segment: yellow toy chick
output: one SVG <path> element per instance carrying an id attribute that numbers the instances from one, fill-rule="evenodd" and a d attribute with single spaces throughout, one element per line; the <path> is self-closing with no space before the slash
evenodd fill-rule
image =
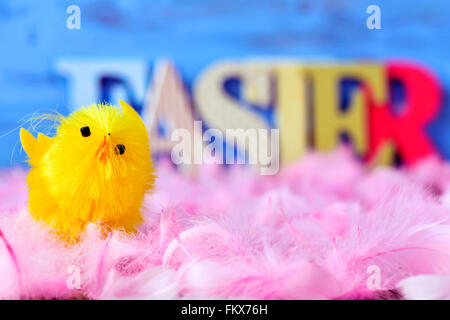
<path id="1" fill-rule="evenodd" d="M 135 231 L 135 227 L 142 221 L 141 207 L 144 196 L 153 186 L 155 177 L 150 155 L 149 140 L 147 130 L 138 113 L 125 102 L 120 101 L 121 109 L 111 105 L 91 105 L 76 111 L 67 117 L 61 116 L 56 136 L 51 138 L 39 133 L 37 140 L 26 129 L 21 129 L 20 136 L 23 148 L 28 155 L 31 168 L 27 178 L 29 189 L 29 211 L 36 220 L 45 222 L 64 239 L 70 241 L 76 240 L 89 222 L 99 223 L 112 228 L 122 228 L 129 232 Z"/>

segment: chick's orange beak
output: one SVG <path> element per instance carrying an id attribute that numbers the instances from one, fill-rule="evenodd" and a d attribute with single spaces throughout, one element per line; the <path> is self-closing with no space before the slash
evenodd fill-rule
<path id="1" fill-rule="evenodd" d="M 102 142 L 97 150 L 96 155 L 98 160 L 102 160 L 105 159 L 107 147 L 108 146 L 108 142 L 106 136 L 104 136 L 104 138 Z"/>

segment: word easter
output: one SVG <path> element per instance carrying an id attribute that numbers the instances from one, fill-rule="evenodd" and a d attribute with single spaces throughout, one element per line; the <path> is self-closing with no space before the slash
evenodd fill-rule
<path id="1" fill-rule="evenodd" d="M 308 63 L 296 60 L 271 60 L 220 61 L 206 68 L 194 82 L 192 93 L 187 92 L 181 77 L 172 63 L 163 60 L 155 69 L 154 78 L 147 94 L 144 79 L 146 79 L 145 64 L 136 62 L 62 61 L 58 64 L 58 71 L 69 77 L 69 88 L 72 92 L 70 105 L 80 105 L 117 94 L 100 92 L 97 84 L 108 75 L 123 78 L 122 94 L 136 98 L 135 105 L 142 106 L 144 121 L 149 129 L 153 154 L 170 155 L 175 142 L 170 138 L 173 130 L 185 128 L 195 137 L 193 120 L 202 120 L 205 129 L 214 128 L 221 131 L 227 145 L 226 129 L 253 130 L 278 128 L 280 132 L 280 160 L 282 166 L 299 158 L 309 149 L 327 151 L 334 148 L 344 140 L 350 143 L 357 154 L 363 159 L 375 164 L 392 164 L 396 158 L 408 165 L 428 156 L 440 153 L 425 129 L 438 117 L 442 102 L 441 87 L 435 75 L 420 65 L 403 61 L 395 61 L 384 63 Z M 239 143 L 235 149 L 246 154 L 249 147 Z M 393 86 L 401 87 L 402 94 L 395 96 Z M 345 84 L 352 83 L 351 90 L 346 91 Z M 229 85 L 237 81 L 234 89 Z M 111 90 L 119 90 L 118 86 L 114 86 Z M 400 95 L 402 101 L 397 101 Z"/>

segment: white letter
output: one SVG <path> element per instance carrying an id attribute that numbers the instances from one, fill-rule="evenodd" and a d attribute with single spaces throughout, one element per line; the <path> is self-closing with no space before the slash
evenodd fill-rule
<path id="1" fill-rule="evenodd" d="M 236 144 L 237 148 L 242 147 L 242 152 L 249 151 L 249 163 L 254 164 L 258 163 L 256 158 L 257 154 L 256 150 L 258 141 L 257 134 L 256 130 L 252 128 L 245 130 L 241 128 L 236 129 L 226 129 L 226 141 L 230 144 L 232 148 L 226 150 L 226 164 L 234 164 L 234 152 L 233 148 Z M 236 163 L 239 164 L 245 164 L 245 158 L 239 158 L 238 156 Z M 253 147 L 254 151 L 251 150 Z"/>
<path id="2" fill-rule="evenodd" d="M 70 274 L 70 275 L 66 282 L 67 288 L 70 290 L 76 289 L 76 290 L 80 289 L 81 279 L 81 275 L 80 267 L 79 267 L 75 265 L 69 265 L 67 269 L 67 273 Z"/>
<path id="3" fill-rule="evenodd" d="M 267 151 L 268 147 L 267 138 L 269 138 L 266 130 L 260 128 L 259 133 L 259 157 L 260 171 L 261 175 L 273 175 L 277 173 L 279 169 L 279 159 L 280 155 L 279 148 L 279 129 L 271 129 L 270 138 L 270 155 Z"/>
<path id="4" fill-rule="evenodd" d="M 366 13 L 369 14 L 373 14 L 367 18 L 366 22 L 367 28 L 371 30 L 374 29 L 381 29 L 381 11 L 379 6 L 377 5 L 371 5 L 367 7 Z"/>
<path id="5" fill-rule="evenodd" d="M 214 163 L 219 164 L 223 164 L 223 136 L 220 130 L 211 128 L 204 132 L 203 140 L 210 143 L 204 148 L 203 153 L 203 159 L 204 163 L 208 164 L 212 164 Z M 213 136 L 215 140 L 211 142 Z"/>
<path id="6" fill-rule="evenodd" d="M 179 128 L 172 131 L 171 138 L 172 141 L 177 141 L 181 139 L 181 142 L 178 143 L 172 148 L 171 155 L 172 162 L 177 165 L 184 164 L 191 164 L 191 136 L 190 132 L 186 129 L 182 128 Z"/>
<path id="7" fill-rule="evenodd" d="M 380 268 L 376 265 L 371 265 L 367 268 L 366 273 L 369 274 L 373 274 L 367 279 L 366 283 L 369 290 L 377 290 L 381 289 L 381 272 Z"/>
<path id="8" fill-rule="evenodd" d="M 195 122 L 194 120 L 194 164 L 202 164 L 203 156 L 203 146 L 202 131 L 203 133 L 202 126 L 202 121 L 200 121 L 196 120 Z"/>
<path id="9" fill-rule="evenodd" d="M 81 14 L 80 7 L 76 5 L 69 5 L 71 6 L 67 7 L 66 12 L 68 14 L 72 14 L 67 18 L 66 23 L 66 27 L 70 30 L 77 29 L 81 29 Z"/>

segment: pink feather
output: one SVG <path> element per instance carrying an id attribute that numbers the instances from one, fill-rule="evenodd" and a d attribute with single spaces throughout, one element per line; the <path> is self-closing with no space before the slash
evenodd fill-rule
<path id="1" fill-rule="evenodd" d="M 409 169 L 378 168 L 370 171 L 354 159 L 349 149 L 341 148 L 330 154 L 311 153 L 298 162 L 284 169 L 276 176 L 260 176 L 240 165 L 225 170 L 213 165 L 201 166 L 196 177 L 182 176 L 171 166 L 162 162 L 157 169 L 158 177 L 155 193 L 145 198 L 145 220 L 136 236 L 115 231 L 105 239 L 96 224 L 89 225 L 80 242 L 73 246 L 66 246 L 53 237 L 44 226 L 30 218 L 26 208 L 25 170 L 13 170 L 0 173 L 0 278 L 8 281 L 0 287 L 0 298 L 86 298 L 109 299 L 209 298 L 282 299 L 351 299 L 399 298 L 398 292 L 412 298 L 428 280 L 413 282 L 414 276 L 423 275 L 450 277 L 450 166 L 437 159 L 429 159 Z M 79 270 L 80 288 L 69 288 L 69 270 Z M 379 270 L 377 288 L 369 287 L 372 275 L 369 270 Z M 450 286 L 437 289 L 434 297 L 447 297 Z M 428 278 L 432 289 L 435 278 Z"/>

